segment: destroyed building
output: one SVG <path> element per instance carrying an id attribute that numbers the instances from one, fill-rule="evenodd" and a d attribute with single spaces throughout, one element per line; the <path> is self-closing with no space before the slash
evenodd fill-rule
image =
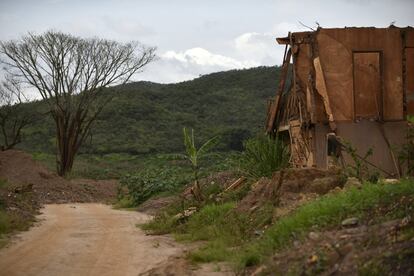
<path id="1" fill-rule="evenodd" d="M 399 177 L 404 171 L 398 159 L 398 151 L 407 140 L 407 115 L 414 115 L 414 29 L 410 27 L 402 28 L 391 26 L 387 28 L 319 28 L 313 31 L 291 33 L 286 37 L 276 39 L 279 44 L 286 45 L 279 85 L 275 98 L 269 101 L 266 131 L 272 135 L 278 134 L 289 141 L 291 152 L 291 163 L 296 167 L 310 167 L 327 168 L 333 159 L 342 165 L 354 162 L 349 153 L 340 150 L 344 144 L 350 145 L 357 150 L 358 157 L 363 158 L 372 148 L 372 154 L 367 159 L 367 163 L 385 176 Z"/>

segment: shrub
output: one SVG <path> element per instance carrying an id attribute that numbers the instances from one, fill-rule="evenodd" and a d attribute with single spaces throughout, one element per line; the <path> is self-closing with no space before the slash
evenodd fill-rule
<path id="1" fill-rule="evenodd" d="M 287 147 L 283 141 L 279 138 L 273 139 L 269 136 L 261 135 L 255 138 L 251 138 L 244 143 L 245 149 L 241 156 L 240 168 L 247 174 L 255 178 L 265 177 L 269 177 L 276 171 L 288 166 L 289 162 L 289 152 Z"/>
<path id="2" fill-rule="evenodd" d="M 180 168 L 172 167 L 164 167 L 160 168 L 147 168 L 133 174 L 127 174 L 121 178 L 118 190 L 118 199 L 121 201 L 128 197 L 128 202 L 133 206 L 137 206 L 148 199 L 152 196 L 162 192 L 174 191 L 178 188 L 186 184 L 188 180 L 188 172 Z"/>

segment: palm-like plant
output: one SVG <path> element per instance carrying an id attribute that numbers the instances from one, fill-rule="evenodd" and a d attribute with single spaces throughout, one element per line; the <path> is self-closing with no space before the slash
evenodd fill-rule
<path id="1" fill-rule="evenodd" d="M 216 145 L 219 137 L 217 136 L 214 137 L 205 142 L 198 150 L 195 143 L 194 132 L 191 128 L 191 135 L 184 126 L 183 130 L 184 144 L 186 149 L 186 153 L 183 157 L 189 161 L 190 161 L 193 170 L 194 180 L 194 184 L 192 188 L 192 192 L 194 196 L 198 201 L 202 201 L 203 199 L 199 182 L 199 175 L 198 177 L 199 169 L 199 160 L 207 155 L 209 150 Z"/>

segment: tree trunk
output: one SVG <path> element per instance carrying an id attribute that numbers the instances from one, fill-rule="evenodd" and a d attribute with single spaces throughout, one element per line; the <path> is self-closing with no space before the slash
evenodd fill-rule
<path id="1" fill-rule="evenodd" d="M 57 165 L 57 171 L 60 176 L 65 176 L 71 172 L 76 154 L 79 148 L 80 144 L 78 140 L 79 135 L 82 129 L 81 127 L 81 123 L 74 118 L 68 119 L 72 116 L 66 116 L 62 114 L 55 114 L 56 118 L 55 120 L 57 127 L 57 151 L 56 155 Z"/>
<path id="2" fill-rule="evenodd" d="M 201 189 L 198 178 L 198 168 L 195 168 L 194 171 L 194 176 L 195 180 L 194 185 L 192 189 L 193 194 L 196 200 L 200 202 L 203 200 L 203 196 L 201 192 Z"/>

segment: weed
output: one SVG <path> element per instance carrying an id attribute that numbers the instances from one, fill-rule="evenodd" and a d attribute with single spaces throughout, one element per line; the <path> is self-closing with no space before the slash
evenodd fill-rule
<path id="1" fill-rule="evenodd" d="M 194 133 L 193 128 L 191 131 L 191 136 L 188 132 L 186 128 L 183 128 L 184 143 L 186 150 L 186 154 L 182 156 L 191 163 L 191 165 L 194 177 L 194 184 L 192 190 L 195 198 L 199 201 L 203 201 L 203 196 L 201 193 L 201 189 L 199 183 L 199 159 L 205 156 L 211 148 L 217 144 L 218 140 L 217 136 L 212 138 L 208 140 L 198 149 L 196 147 Z"/>
<path id="2" fill-rule="evenodd" d="M 352 146 L 352 144 L 348 142 L 343 142 L 342 146 L 346 153 L 347 152 L 352 159 L 353 160 L 353 164 L 348 165 L 347 170 L 349 176 L 355 177 L 361 180 L 365 179 L 370 180 L 368 179 L 372 177 L 370 175 L 369 177 L 369 172 L 367 164 L 367 159 L 371 156 L 373 155 L 373 149 L 371 148 L 368 149 L 364 156 L 362 156 L 358 155 L 357 150 L 356 148 Z M 377 178 L 377 176 L 376 175 L 371 178 Z"/>
<path id="3" fill-rule="evenodd" d="M 414 175 L 414 116 L 407 116 L 408 125 L 407 140 L 407 141 L 403 146 L 399 154 L 399 161 L 407 166 L 407 173 L 410 175 Z"/>
<path id="4" fill-rule="evenodd" d="M 241 169 L 248 175 L 254 178 L 267 177 L 271 177 L 274 171 L 287 167 L 289 163 L 289 154 L 287 146 L 279 138 L 273 139 L 268 136 L 261 135 L 254 138 L 252 138 L 246 141 L 244 145 L 245 149 L 241 156 L 240 165 Z"/>
<path id="5" fill-rule="evenodd" d="M 0 238 L 1 236 L 1 235 L 10 231 L 11 225 L 10 218 L 5 211 L 1 210 L 0 211 Z"/>

